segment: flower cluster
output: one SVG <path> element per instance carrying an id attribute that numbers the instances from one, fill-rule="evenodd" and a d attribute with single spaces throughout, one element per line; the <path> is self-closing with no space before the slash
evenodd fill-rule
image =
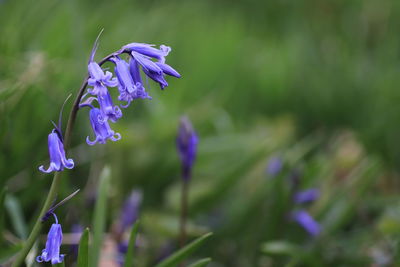
<path id="1" fill-rule="evenodd" d="M 165 58 L 171 50 L 169 47 L 162 45 L 157 50 L 153 45 L 138 43 L 132 43 L 124 46 L 118 51 L 112 54 L 107 60 L 115 65 L 114 69 L 116 77 L 113 77 L 112 73 L 108 71 L 104 71 L 98 63 L 94 61 L 94 57 L 98 43 L 96 43 L 91 55 L 88 67 L 89 78 L 88 85 L 92 87 L 88 89 L 86 95 L 91 95 L 87 100 L 83 100 L 81 106 L 88 106 L 91 108 L 90 115 L 90 121 L 96 138 L 92 141 L 87 137 L 87 144 L 92 145 L 99 143 L 103 144 L 109 139 L 113 141 L 119 140 L 121 136 L 113 131 L 109 125 L 109 121 L 115 122 L 122 117 L 122 112 L 119 106 L 114 105 L 108 88 L 117 87 L 119 92 L 118 100 L 126 103 L 120 106 L 124 108 L 129 106 L 132 101 L 136 99 L 151 99 L 144 86 L 141 75 L 141 70 L 148 77 L 158 83 L 163 90 L 168 84 L 165 79 L 165 74 L 179 78 L 180 74 L 171 67 L 165 63 Z M 121 58 L 124 54 L 128 54 L 128 62 Z M 97 101 L 99 108 L 93 107 L 92 102 Z"/>
<path id="2" fill-rule="evenodd" d="M 116 141 L 122 138 L 120 134 L 111 129 L 109 122 L 114 123 L 123 116 L 120 106 L 127 109 L 131 102 L 137 99 L 151 99 L 145 88 L 142 78 L 142 72 L 149 78 L 159 84 L 162 90 L 169 85 L 164 77 L 167 75 L 180 78 L 180 74 L 170 66 L 166 64 L 166 57 L 172 49 L 170 47 L 162 45 L 158 48 L 153 45 L 138 43 L 131 43 L 122 47 L 121 49 L 107 57 L 98 64 L 94 59 L 98 44 L 96 40 L 88 65 L 88 74 L 87 85 L 90 86 L 82 98 L 79 107 L 90 107 L 89 117 L 94 135 L 93 140 L 89 136 L 85 139 L 88 145 L 95 145 L 96 143 L 105 144 L 107 140 Z M 38 167 L 40 171 L 47 173 L 55 171 L 61 171 L 65 168 L 70 169 L 74 167 L 74 163 L 72 159 L 66 159 L 61 131 L 61 127 L 53 130 L 50 134 L 48 140 L 48 146 L 50 157 L 50 165 L 47 170 L 42 166 Z M 119 105 L 114 105 L 109 89 L 117 86 L 119 94 L 118 100 L 126 103 Z M 106 71 L 102 69 L 101 65 L 107 61 L 114 64 L 115 78 L 110 71 Z M 93 102 L 97 102 L 98 107 L 94 106 Z M 122 59 L 125 56 L 127 60 Z"/>
<path id="3" fill-rule="evenodd" d="M 294 188 L 292 198 L 293 202 L 297 205 L 303 205 L 308 204 L 313 202 L 319 198 L 320 192 L 318 189 L 314 188 L 303 190 L 298 190 L 299 176 L 298 171 L 296 171 L 292 174 L 291 178 Z M 321 227 L 319 223 L 302 207 L 291 212 L 290 217 L 309 233 L 310 235 L 314 236 L 318 235 L 321 231 Z"/>

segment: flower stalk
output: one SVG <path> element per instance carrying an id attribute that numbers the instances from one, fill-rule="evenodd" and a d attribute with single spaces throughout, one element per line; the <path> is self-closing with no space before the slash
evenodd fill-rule
<path id="1" fill-rule="evenodd" d="M 21 265 L 35 242 L 41 231 L 42 225 L 42 221 L 41 219 L 51 207 L 52 202 L 56 198 L 58 191 L 61 179 L 61 172 L 55 172 L 50 189 L 42 208 L 31 232 L 28 238 L 25 242 L 22 249 L 16 257 L 15 261 L 13 262 L 12 267 L 17 267 Z M 75 122 L 81 99 L 88 84 L 88 80 L 89 76 L 86 76 L 80 88 L 76 97 L 72 108 L 69 114 L 67 125 L 64 138 L 64 147 L 66 151 L 69 146 L 71 138 L 72 132 Z M 114 52 L 101 60 L 99 63 L 100 66 L 104 64 L 107 60 L 114 56 Z"/>

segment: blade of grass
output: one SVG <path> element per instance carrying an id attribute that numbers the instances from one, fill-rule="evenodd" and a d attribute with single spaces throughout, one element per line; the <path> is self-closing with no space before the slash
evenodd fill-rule
<path id="1" fill-rule="evenodd" d="M 9 213 L 12 224 L 13 225 L 17 235 L 22 239 L 26 239 L 27 237 L 27 229 L 25 221 L 20 204 L 17 198 L 10 194 L 6 194 L 8 195 L 5 198 L 5 205 Z"/>
<path id="2" fill-rule="evenodd" d="M 4 205 L 7 188 L 5 188 L 1 191 L 0 196 L 0 234 L 4 233 L 3 232 L 4 222 L 5 214 L 5 210 Z"/>
<path id="3" fill-rule="evenodd" d="M 158 267 L 174 267 L 178 265 L 181 261 L 189 256 L 203 244 L 206 240 L 212 236 L 212 233 L 208 233 L 198 238 L 187 245 L 170 256 L 155 266 Z"/>
<path id="4" fill-rule="evenodd" d="M 89 262 L 89 230 L 90 229 L 86 228 L 83 233 L 80 239 L 79 245 L 78 256 L 77 266 L 80 267 L 87 267 Z"/>
<path id="5" fill-rule="evenodd" d="M 109 186 L 109 182 L 111 177 L 111 172 L 109 167 L 104 167 L 104 168 L 100 175 L 100 179 L 96 203 L 94 213 L 94 219 L 92 224 L 93 226 L 93 245 L 91 246 L 90 261 L 90 266 L 96 267 L 98 264 L 103 237 L 103 233 L 105 228 L 106 219 L 107 203 L 107 194 Z"/>
<path id="6" fill-rule="evenodd" d="M 134 250 L 136 242 L 136 236 L 138 231 L 139 221 L 136 221 L 131 230 L 129 243 L 128 248 L 125 259 L 124 266 L 125 267 L 133 267 L 133 260 Z"/>
<path id="7" fill-rule="evenodd" d="M 205 258 L 200 260 L 199 260 L 189 265 L 188 267 L 203 267 L 209 265 L 207 264 L 211 262 L 211 258 Z"/>

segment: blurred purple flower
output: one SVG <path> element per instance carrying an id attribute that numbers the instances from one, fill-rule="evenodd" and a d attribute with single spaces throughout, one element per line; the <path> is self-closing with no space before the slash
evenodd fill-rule
<path id="1" fill-rule="evenodd" d="M 299 210 L 291 213 L 291 218 L 295 221 L 307 231 L 310 235 L 315 236 L 319 234 L 321 230 L 321 227 L 319 223 L 313 219 L 313 218 L 309 213 L 304 210 Z"/>
<path id="2" fill-rule="evenodd" d="M 55 214 L 53 214 L 56 222 L 51 226 L 47 239 L 45 249 L 43 249 L 41 255 L 37 256 L 36 259 L 37 262 L 43 262 L 43 261 L 47 262 L 51 261 L 52 266 L 53 265 L 59 263 L 63 261 L 65 255 L 61 254 L 60 256 L 60 248 L 62 241 L 62 231 L 61 226 L 58 222 L 57 218 Z"/>
<path id="3" fill-rule="evenodd" d="M 320 191 L 317 189 L 313 188 L 311 189 L 310 189 L 298 192 L 294 194 L 293 198 L 295 203 L 299 204 L 304 203 L 311 202 L 315 200 L 320 197 Z"/>
<path id="4" fill-rule="evenodd" d="M 283 166 L 283 162 L 281 158 L 279 157 L 273 157 L 269 160 L 266 171 L 268 175 L 274 176 L 278 175 L 280 171 L 281 171 Z"/>
<path id="5" fill-rule="evenodd" d="M 142 201 L 142 192 L 139 190 L 133 190 L 124 204 L 120 215 L 120 222 L 121 232 L 123 232 L 129 227 L 137 220 L 141 203 Z"/>
<path id="6" fill-rule="evenodd" d="M 72 225 L 71 229 L 71 233 L 75 234 L 80 236 L 83 232 L 84 229 L 83 226 L 77 223 L 76 223 Z M 76 258 L 78 255 L 79 245 L 79 239 L 80 238 L 76 239 L 76 244 L 75 242 L 72 246 L 71 244 L 70 253 L 68 253 L 72 255 Z"/>
<path id="7" fill-rule="evenodd" d="M 196 132 L 195 132 L 191 123 L 187 117 L 181 117 L 180 124 L 178 132 L 177 143 L 177 147 L 182 164 L 182 175 L 184 180 L 186 181 L 190 180 L 192 167 L 196 157 L 197 150 L 198 138 Z"/>
<path id="8" fill-rule="evenodd" d="M 71 169 L 74 167 L 74 161 L 71 159 L 67 159 L 65 153 L 64 146 L 62 141 L 62 137 L 60 131 L 56 129 L 53 129 L 51 133 L 48 136 L 48 148 L 50 159 L 50 164 L 48 169 L 46 170 L 42 164 L 39 168 L 40 172 L 49 173 L 55 171 L 62 171 L 64 168 Z"/>
<path id="9" fill-rule="evenodd" d="M 120 139 L 121 137 L 120 133 L 115 133 L 110 127 L 106 119 L 104 118 L 100 109 L 96 108 L 93 107 L 90 111 L 90 120 L 95 136 L 95 140 L 90 142 L 89 135 L 86 139 L 87 144 L 92 145 L 97 144 L 95 143 L 105 144 L 107 140 L 107 139 L 111 139 L 112 141 L 116 141 Z"/>

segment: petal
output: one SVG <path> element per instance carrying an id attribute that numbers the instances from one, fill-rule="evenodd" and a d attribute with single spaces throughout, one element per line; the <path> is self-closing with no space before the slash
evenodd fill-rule
<path id="1" fill-rule="evenodd" d="M 86 140 L 87 144 L 92 146 L 96 144 L 97 142 L 97 137 L 94 141 L 90 141 L 89 136 L 87 136 Z"/>
<path id="2" fill-rule="evenodd" d="M 42 164 L 39 168 L 40 171 L 44 173 L 49 173 L 53 171 L 51 164 L 47 170 L 46 171 L 43 165 Z"/>
<path id="3" fill-rule="evenodd" d="M 116 134 L 112 136 L 109 138 L 113 141 L 117 141 L 121 139 L 121 135 L 118 133 L 114 133 Z"/>
<path id="4" fill-rule="evenodd" d="M 168 53 L 166 55 L 166 51 L 152 47 L 154 45 L 150 45 L 141 43 L 132 43 L 122 47 L 126 50 L 130 51 L 130 52 L 134 51 L 143 55 L 154 58 L 159 59 L 160 59 L 166 56 Z"/>
<path id="5" fill-rule="evenodd" d="M 166 64 L 158 62 L 155 62 L 155 63 L 165 74 L 179 78 L 182 76 L 175 70 L 170 66 Z"/>
<path id="6" fill-rule="evenodd" d="M 152 61 L 138 53 L 134 52 L 132 52 L 132 55 L 137 62 L 144 68 L 142 69 L 146 69 L 152 72 L 161 74 L 162 72 L 162 70 Z"/>

